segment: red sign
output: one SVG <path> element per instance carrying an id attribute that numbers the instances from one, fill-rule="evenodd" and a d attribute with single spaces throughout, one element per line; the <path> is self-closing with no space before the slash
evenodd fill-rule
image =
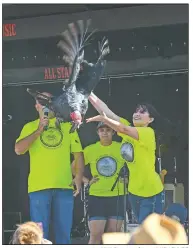
<path id="1" fill-rule="evenodd" d="M 72 70 L 70 67 L 59 66 L 61 67 L 49 68 L 45 68 L 44 71 L 44 80 L 63 79 L 67 79 L 70 77 Z M 80 70 L 83 70 L 82 65 L 80 66 Z"/>
<path id="2" fill-rule="evenodd" d="M 16 24 L 3 24 L 3 36 L 5 37 L 16 36 Z"/>
<path id="3" fill-rule="evenodd" d="M 65 79 L 69 78 L 69 76 L 71 73 L 71 68 L 65 67 L 59 67 L 55 68 L 45 68 L 44 71 L 44 79 L 46 80 L 50 79 L 48 80 L 53 79 Z"/>

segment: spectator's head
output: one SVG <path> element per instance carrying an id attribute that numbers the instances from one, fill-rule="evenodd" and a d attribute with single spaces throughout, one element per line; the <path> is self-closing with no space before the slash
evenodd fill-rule
<path id="1" fill-rule="evenodd" d="M 165 215 L 173 219 L 174 219 L 184 225 L 187 218 L 187 211 L 186 207 L 185 207 L 181 204 L 177 203 L 172 203 L 167 209 L 166 208 Z"/>
<path id="2" fill-rule="evenodd" d="M 140 245 L 144 244 L 148 245 L 153 244 L 179 244 L 186 244 L 188 243 L 186 234 L 184 229 L 182 225 L 176 221 L 164 215 L 159 215 L 154 213 L 147 217 L 141 225 L 137 228 L 136 228 L 132 234 L 125 234 L 121 233 L 117 234 L 112 233 L 108 234 L 108 233 L 103 235 L 103 244 L 135 244 Z"/>
<path id="3" fill-rule="evenodd" d="M 114 130 L 112 129 L 104 123 L 103 122 L 99 122 L 99 124 L 97 126 L 97 132 L 99 136 L 100 140 L 100 141 L 105 142 L 112 142 L 112 138 L 114 133 Z"/>
<path id="4" fill-rule="evenodd" d="M 26 222 L 26 223 L 19 225 L 18 226 L 18 227 L 14 233 L 11 243 L 14 244 L 42 244 L 43 236 L 43 231 L 41 227 L 37 224 L 33 222 Z"/>

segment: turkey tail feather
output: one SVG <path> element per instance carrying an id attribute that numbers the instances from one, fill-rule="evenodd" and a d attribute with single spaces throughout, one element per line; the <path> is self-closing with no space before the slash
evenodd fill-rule
<path id="1" fill-rule="evenodd" d="M 71 85 L 76 82 L 78 76 L 80 71 L 80 64 L 83 62 L 84 58 L 84 47 L 88 45 L 91 38 L 96 31 L 97 30 L 95 30 L 88 34 L 91 23 L 91 20 L 87 20 L 86 23 L 82 20 L 78 20 L 76 23 L 72 23 L 68 24 L 68 29 L 61 34 L 62 38 L 63 39 L 59 41 L 58 46 L 63 52 L 64 53 L 63 58 L 64 61 L 71 67 L 72 67 L 72 71 L 68 82 L 63 89 L 64 90 Z"/>
<path id="2" fill-rule="evenodd" d="M 108 38 L 107 40 L 105 36 L 102 41 L 99 45 L 99 57 L 97 63 L 102 60 L 104 59 L 104 57 L 110 53 L 109 45 Z"/>

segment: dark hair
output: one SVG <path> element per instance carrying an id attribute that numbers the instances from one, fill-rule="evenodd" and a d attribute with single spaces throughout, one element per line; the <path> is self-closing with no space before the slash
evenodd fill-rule
<path id="1" fill-rule="evenodd" d="M 159 137 L 163 137 L 163 139 L 165 139 L 167 138 L 167 142 L 166 139 L 165 142 L 169 144 L 173 143 L 173 142 L 177 136 L 177 126 L 168 119 L 161 116 L 154 106 L 148 103 L 140 103 L 136 105 L 136 110 L 140 108 L 146 112 L 146 111 L 148 112 L 150 117 L 155 119 L 154 120 L 153 122 L 149 124 L 149 128 L 150 127 L 154 130 L 156 138 L 156 140 L 157 142 Z"/>
<path id="2" fill-rule="evenodd" d="M 154 120 L 152 123 L 149 124 L 150 128 L 151 126 L 156 132 L 157 127 L 156 129 L 157 125 L 154 123 L 157 123 L 161 118 L 160 114 L 158 112 L 151 104 L 147 103 L 140 103 L 136 106 L 136 110 L 140 108 L 141 109 L 145 112 L 148 112 L 150 117 L 155 119 Z"/>

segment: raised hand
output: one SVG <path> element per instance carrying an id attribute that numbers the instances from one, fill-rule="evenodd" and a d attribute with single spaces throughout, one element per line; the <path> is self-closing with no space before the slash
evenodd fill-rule
<path id="1" fill-rule="evenodd" d="M 44 131 L 45 127 L 48 126 L 49 122 L 49 119 L 45 117 L 44 117 L 40 119 L 39 123 L 38 130 L 40 133 Z"/>
<path id="2" fill-rule="evenodd" d="M 93 122 L 103 122 L 107 117 L 105 113 L 103 111 L 101 115 L 97 115 L 97 116 L 86 119 L 86 123 Z"/>

